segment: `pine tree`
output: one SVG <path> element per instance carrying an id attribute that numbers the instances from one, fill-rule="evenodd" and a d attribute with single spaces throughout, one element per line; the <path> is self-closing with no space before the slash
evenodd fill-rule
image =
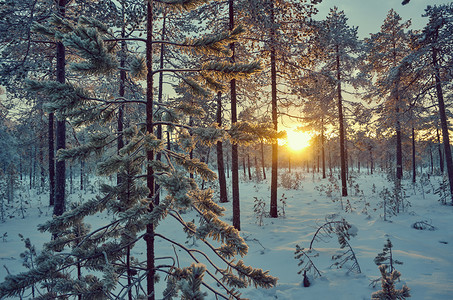
<path id="1" fill-rule="evenodd" d="M 401 273 L 396 270 L 394 270 L 390 273 L 387 272 L 387 265 L 380 265 L 379 268 L 382 277 L 381 280 L 382 290 L 373 293 L 371 299 L 376 300 L 403 300 L 410 297 L 410 289 L 405 285 L 400 289 L 396 289 L 395 284 L 399 279 L 401 277 Z"/>
<path id="2" fill-rule="evenodd" d="M 402 83 L 406 74 L 401 73 L 397 68 L 403 59 L 409 52 L 409 34 L 405 31 L 410 25 L 410 20 L 401 24 L 401 18 L 392 8 L 389 12 L 381 28 L 380 32 L 371 35 L 371 37 L 365 40 L 367 47 L 367 65 L 366 72 L 375 74 L 376 79 L 374 83 L 374 89 L 370 95 L 377 98 L 378 102 L 382 100 L 382 95 L 387 96 L 381 106 L 382 106 L 383 117 L 394 123 L 396 138 L 396 177 L 397 181 L 401 181 L 403 174 L 402 135 L 401 120 L 407 95 L 404 95 Z"/>
<path id="3" fill-rule="evenodd" d="M 341 176 L 342 186 L 342 196 L 347 196 L 347 186 L 346 184 L 347 170 L 346 136 L 343 97 L 344 82 L 349 82 L 354 85 L 353 71 L 357 66 L 357 60 L 355 55 L 360 53 L 361 47 L 357 37 L 357 27 L 350 27 L 347 23 L 348 20 L 343 11 L 339 11 L 337 7 L 333 7 L 325 20 L 314 24 L 313 48 L 311 50 L 320 56 L 320 63 L 324 63 L 319 73 L 326 75 L 331 82 L 336 95 L 338 114 L 338 123 L 340 143 Z"/>

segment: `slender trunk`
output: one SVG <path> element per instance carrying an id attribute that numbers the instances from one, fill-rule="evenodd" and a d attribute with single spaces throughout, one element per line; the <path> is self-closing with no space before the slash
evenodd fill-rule
<path id="1" fill-rule="evenodd" d="M 271 43 L 270 47 L 271 51 L 270 55 L 271 63 L 271 101 L 272 119 L 274 130 L 277 131 L 278 129 L 277 101 L 277 82 L 276 65 L 275 34 L 274 8 L 274 4 L 271 0 L 271 30 L 270 35 L 271 39 L 270 43 Z M 278 218 L 277 205 L 278 174 L 278 143 L 274 142 L 272 145 L 272 161 L 271 184 L 271 190 L 270 213 L 270 218 Z"/>
<path id="2" fill-rule="evenodd" d="M 429 147 L 430 159 L 430 166 L 431 172 L 429 173 L 433 174 L 434 170 L 433 154 L 432 151 L 432 144 L 431 142 Z"/>
<path id="3" fill-rule="evenodd" d="M 84 188 L 84 162 L 82 159 L 80 162 L 80 190 L 83 190 Z"/>
<path id="4" fill-rule="evenodd" d="M 336 55 L 337 78 L 337 88 L 338 104 L 339 118 L 340 152 L 341 173 L 342 189 L 342 195 L 343 197 L 348 195 L 347 191 L 346 178 L 346 164 L 345 141 L 344 130 L 343 109 L 342 105 L 341 84 L 340 61 L 338 44 L 336 47 L 337 57 Z"/>
<path id="5" fill-rule="evenodd" d="M 225 170 L 223 154 L 223 143 L 220 141 L 218 141 L 216 147 L 217 145 L 217 162 L 219 182 L 220 192 L 220 203 L 224 203 L 228 202 L 227 191 L 226 185 Z M 218 92 L 217 97 L 217 107 L 216 120 L 219 127 L 223 126 L 222 125 L 222 109 L 221 96 L 221 92 Z"/>
<path id="6" fill-rule="evenodd" d="M 163 99 L 163 72 L 159 72 L 158 91 L 158 100 L 157 98 L 158 103 L 162 103 Z M 160 46 L 160 50 L 159 67 L 161 70 L 164 68 L 165 46 L 163 43 Z M 166 10 L 164 10 L 163 15 L 162 31 L 161 36 L 161 40 L 166 40 Z M 157 192 L 155 196 L 155 201 L 156 205 L 160 203 L 160 187 L 156 182 L 155 189 Z M 158 140 L 162 140 L 162 125 L 159 124 L 157 127 L 157 131 L 156 136 Z M 161 152 L 156 153 L 156 160 L 161 162 Z"/>
<path id="7" fill-rule="evenodd" d="M 119 91 L 119 97 L 124 98 L 125 94 L 126 71 L 124 70 L 126 61 L 126 45 L 125 40 L 121 42 L 120 64 L 121 70 L 120 68 Z M 118 134 L 117 149 L 118 155 L 120 151 L 124 146 L 124 138 L 123 134 L 124 124 L 124 105 L 121 105 L 118 110 L 117 128 Z M 122 15 L 123 22 L 121 32 L 121 38 L 125 38 L 126 35 L 125 30 L 125 25 L 126 27 L 124 16 L 124 3 L 122 10 L 123 17 Z M 117 175 L 117 185 L 121 185 L 121 177 L 119 173 Z"/>
<path id="8" fill-rule="evenodd" d="M 64 160 L 57 160 L 56 165 L 56 181 L 55 194 L 54 209 L 53 213 L 57 216 L 61 215 L 65 210 L 65 184 L 66 166 Z M 64 46 L 61 42 L 57 42 L 56 67 L 56 73 L 57 81 L 61 83 L 65 83 L 65 50 Z M 66 126 L 64 118 L 63 120 L 57 120 L 56 133 L 56 148 L 57 150 L 66 148 Z M 65 12 L 66 0 L 58 0 L 58 13 L 60 17 L 65 17 Z"/>
<path id="9" fill-rule="evenodd" d="M 442 150 L 441 143 L 442 145 L 440 138 L 439 128 L 436 128 L 437 134 L 438 149 L 439 159 L 440 168 L 442 175 L 444 172 L 444 163 Z"/>
<path id="10" fill-rule="evenodd" d="M 370 166 L 371 174 L 373 174 L 374 168 L 374 164 L 372 152 L 372 147 L 369 147 L 370 162 Z"/>
<path id="11" fill-rule="evenodd" d="M 416 162 L 415 145 L 415 130 L 413 126 L 412 129 L 412 172 L 413 170 L 412 178 L 412 182 L 415 183 L 416 181 Z"/>
<path id="12" fill-rule="evenodd" d="M 48 120 L 48 154 L 49 160 L 48 164 L 49 180 L 49 206 L 53 206 L 54 205 L 55 195 L 55 152 L 54 147 L 55 143 L 54 138 L 54 113 L 49 113 Z"/>
<path id="13" fill-rule="evenodd" d="M 209 147 L 206 155 L 206 160 L 204 161 L 206 164 L 207 165 L 209 164 L 209 160 L 210 156 L 211 147 Z M 201 187 L 202 190 L 204 190 L 205 182 L 205 180 L 203 179 Z"/>
<path id="14" fill-rule="evenodd" d="M 153 0 L 149 0 L 147 3 L 147 20 L 146 65 L 147 69 L 146 88 L 146 129 L 149 134 L 153 134 L 153 88 L 152 65 L 152 58 L 153 52 L 152 43 L 153 39 L 152 35 L 153 27 Z M 151 223 L 146 225 L 146 236 L 145 234 L 146 247 L 147 263 L 146 268 L 148 272 L 146 282 L 147 280 L 147 296 L 148 300 L 155 300 L 155 256 L 154 241 L 155 237 L 154 232 L 154 225 Z M 153 170 L 150 164 L 147 165 L 147 187 L 149 191 L 148 199 L 151 201 L 148 208 L 149 212 L 152 212 L 154 205 L 153 199 L 155 192 Z M 153 162 L 154 156 L 153 151 L 147 151 L 146 156 L 149 163 Z"/>
<path id="15" fill-rule="evenodd" d="M 448 125 L 443 94 L 441 81 L 440 74 L 440 67 L 438 64 L 438 58 L 437 60 L 438 50 L 433 47 L 432 50 L 432 57 L 435 75 L 436 91 L 438 102 L 442 133 L 443 139 L 445 158 L 450 188 L 450 194 L 453 205 L 453 162 L 451 148 L 449 138 Z"/>
<path id="16" fill-rule="evenodd" d="M 243 167 L 244 179 L 246 176 L 246 167 L 245 158 L 243 155 L 242 159 L 242 163 Z"/>
<path id="17" fill-rule="evenodd" d="M 262 140 L 261 142 L 261 161 L 262 165 L 263 177 L 264 181 L 266 178 L 265 164 L 264 159 L 264 146 Z"/>
<path id="18" fill-rule="evenodd" d="M 324 119 L 322 119 L 321 136 L 321 141 L 322 159 L 322 167 L 323 171 L 322 176 L 323 179 L 326 178 L 326 168 L 325 153 L 325 149 L 324 132 Z"/>
<path id="19" fill-rule="evenodd" d="M 238 147 L 237 143 L 232 143 L 232 186 L 233 218 L 233 226 L 238 230 L 240 230 L 240 210 L 239 187 L 239 176 Z M 232 79 L 230 83 L 231 103 L 232 125 L 237 122 L 237 105 L 236 84 L 236 80 Z M 229 0 L 229 28 L 231 31 L 234 27 L 234 11 L 233 0 Z M 232 52 L 231 62 L 234 63 L 235 59 L 235 43 L 231 43 L 230 48 Z"/>
<path id="20" fill-rule="evenodd" d="M 247 163 L 248 171 L 249 179 L 251 182 L 252 178 L 251 171 L 250 160 L 250 156 L 248 152 L 247 154 Z"/>

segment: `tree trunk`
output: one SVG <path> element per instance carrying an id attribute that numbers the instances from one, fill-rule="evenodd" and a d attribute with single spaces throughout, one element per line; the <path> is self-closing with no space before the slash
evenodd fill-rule
<path id="1" fill-rule="evenodd" d="M 442 144 L 440 138 L 439 128 L 436 128 L 437 136 L 438 146 L 439 162 L 440 166 L 440 170 L 443 175 L 444 172 L 444 163 L 443 156 L 442 152 L 441 145 Z"/>
<path id="2" fill-rule="evenodd" d="M 225 172 L 223 153 L 223 143 L 220 141 L 218 141 L 216 147 L 217 145 L 217 162 L 219 182 L 220 192 L 220 203 L 224 203 L 228 202 Z M 221 127 L 222 123 L 222 109 L 221 96 L 221 92 L 217 92 L 217 109 L 216 120 L 219 127 Z"/>
<path id="3" fill-rule="evenodd" d="M 49 160 L 48 164 L 49 180 L 49 206 L 53 206 L 54 205 L 55 197 L 55 152 L 54 147 L 55 143 L 54 138 L 54 113 L 49 113 L 48 120 L 48 154 Z"/>
<path id="4" fill-rule="evenodd" d="M 265 165 L 264 158 L 264 146 L 262 140 L 261 142 L 261 159 L 263 174 L 263 178 L 265 181 L 266 177 Z"/>
<path id="5" fill-rule="evenodd" d="M 158 100 L 157 98 L 158 103 L 162 103 L 163 99 L 163 72 L 159 72 L 158 91 Z M 162 70 L 164 67 L 165 45 L 163 43 L 160 45 L 160 49 L 159 68 Z M 166 40 L 166 9 L 163 12 L 162 30 L 161 35 L 161 40 Z M 156 205 L 160 203 L 160 187 L 156 182 L 155 189 L 157 193 L 155 196 L 155 201 Z M 157 131 L 156 136 L 158 140 L 162 140 L 162 125 L 159 124 L 157 127 Z M 156 155 L 156 160 L 161 162 L 161 154 L 159 151 Z"/>
<path id="6" fill-rule="evenodd" d="M 240 210 L 239 187 L 239 179 L 238 170 L 239 166 L 238 155 L 238 146 L 236 143 L 232 143 L 232 186 L 233 218 L 233 226 L 238 230 L 240 230 Z M 232 79 L 230 82 L 231 104 L 232 124 L 233 126 L 237 121 L 237 105 L 236 84 L 236 80 Z M 229 30 L 234 30 L 234 11 L 233 0 L 229 0 Z M 230 48 L 232 52 L 231 62 L 234 63 L 235 59 L 235 43 L 231 43 Z"/>
<path id="7" fill-rule="evenodd" d="M 64 160 L 57 160 L 56 165 L 56 180 L 55 195 L 54 208 L 53 213 L 57 216 L 62 215 L 65 210 L 65 186 L 66 166 Z M 56 67 L 56 73 L 57 81 L 61 83 L 65 83 L 65 50 L 64 46 L 61 42 L 57 42 Z M 66 126 L 64 118 L 63 120 L 57 120 L 56 133 L 56 148 L 57 150 L 66 148 Z M 65 12 L 66 0 L 58 0 L 58 13 L 60 17 L 65 17 Z"/>
<path id="8" fill-rule="evenodd" d="M 325 179 L 326 177 L 326 168 L 325 153 L 325 149 L 324 132 L 324 119 L 322 119 L 321 122 L 322 122 L 321 131 L 321 143 L 322 161 L 322 170 L 323 168 L 322 178 Z"/>
<path id="9" fill-rule="evenodd" d="M 251 182 L 252 178 L 251 171 L 250 160 L 250 156 L 248 152 L 247 154 L 247 163 L 248 171 L 249 179 Z"/>
<path id="10" fill-rule="evenodd" d="M 444 100 L 440 75 L 440 68 L 438 64 L 438 58 L 437 60 L 438 50 L 433 47 L 432 50 L 432 57 L 435 75 L 436 91 L 437 96 L 438 100 L 439 111 L 444 147 L 445 158 L 447 169 L 448 179 L 449 177 L 450 193 L 451 199 L 453 205 L 453 164 L 451 148 L 449 139 L 448 124 L 447 120 Z"/>
<path id="11" fill-rule="evenodd" d="M 149 0 L 147 3 L 147 12 L 146 61 L 147 72 L 146 83 L 146 129 L 149 134 L 153 134 L 153 80 L 152 67 L 153 49 L 152 45 L 153 39 L 152 35 L 153 29 L 153 0 Z M 151 223 L 146 225 L 146 236 L 145 234 L 146 247 L 147 263 L 146 267 L 148 272 L 146 282 L 147 280 L 147 296 L 148 300 L 155 300 L 155 256 L 154 241 L 155 237 L 154 232 L 154 225 Z M 149 190 L 148 198 L 153 202 L 155 191 L 153 170 L 150 164 L 147 165 L 147 186 Z M 148 163 L 152 162 L 154 158 L 154 154 L 153 151 L 147 151 L 146 155 Z M 152 213 L 154 203 L 150 203 L 148 210 Z"/>
<path id="12" fill-rule="evenodd" d="M 416 181 L 416 162 L 415 145 L 415 130 L 413 126 L 412 129 L 412 172 L 413 170 L 412 178 L 412 182 L 415 183 Z"/>
<path id="13" fill-rule="evenodd" d="M 338 104 L 339 118 L 340 152 L 341 173 L 342 189 L 342 195 L 343 197 L 348 195 L 347 191 L 346 178 L 346 163 L 345 142 L 343 112 L 342 102 L 341 87 L 340 59 L 339 54 L 339 49 L 337 44 L 336 48 L 337 56 L 336 55 L 337 75 L 337 88 Z"/>
<path id="14" fill-rule="evenodd" d="M 272 119 L 274 130 L 277 131 L 278 129 L 277 100 L 277 86 L 276 61 L 275 38 L 275 32 L 274 25 L 275 27 L 274 14 L 274 4 L 271 0 L 271 7 L 270 11 L 271 15 L 271 31 L 270 33 L 271 43 L 270 47 L 271 51 L 270 55 L 271 63 L 271 97 L 272 105 L 271 103 Z M 278 143 L 275 141 L 272 145 L 272 161 L 271 184 L 271 191 L 270 214 L 271 218 L 278 218 L 277 205 L 278 174 Z"/>

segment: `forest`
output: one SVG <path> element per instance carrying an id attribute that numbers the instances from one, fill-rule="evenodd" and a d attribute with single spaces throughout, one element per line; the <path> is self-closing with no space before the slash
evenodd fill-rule
<path id="1" fill-rule="evenodd" d="M 397 0 L 374 32 L 359 38 L 359 27 L 350 23 L 347 13 L 333 4 L 324 18 L 319 16 L 319 4 L 330 5 L 327 0 L 22 0 L 0 0 L 0 236 L 0 299 L 409 299 L 451 299 L 453 288 L 453 235 L 450 230 L 453 211 L 453 159 L 451 148 L 453 109 L 453 3 L 428 5 L 418 13 L 424 20 L 423 28 L 415 29 L 397 13 L 415 2 Z"/>

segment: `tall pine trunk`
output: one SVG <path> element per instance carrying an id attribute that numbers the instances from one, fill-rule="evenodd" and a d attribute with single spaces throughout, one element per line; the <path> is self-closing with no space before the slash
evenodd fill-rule
<path id="1" fill-rule="evenodd" d="M 153 71 L 152 67 L 153 49 L 152 45 L 153 39 L 152 35 L 153 27 L 153 0 L 149 0 L 147 3 L 147 8 L 146 57 L 147 76 L 146 79 L 146 129 L 148 134 L 153 134 Z M 154 242 L 155 238 L 154 231 L 154 225 L 151 223 L 146 225 L 146 233 L 145 237 L 146 245 L 147 265 L 146 267 L 148 272 L 146 280 L 147 284 L 147 296 L 148 300 L 155 300 L 155 255 Z M 149 205 L 149 211 L 152 212 L 154 204 L 153 202 L 155 191 L 153 170 L 150 164 L 148 164 L 147 171 L 147 186 L 149 190 L 148 198 L 151 202 Z M 154 151 L 147 151 L 146 155 L 148 163 L 152 162 L 154 158 Z"/>
<path id="2" fill-rule="evenodd" d="M 233 142 L 232 145 L 232 188 L 233 222 L 233 226 L 238 230 L 240 230 L 240 210 L 239 187 L 239 172 L 238 149 L 238 145 Z M 230 83 L 231 102 L 232 126 L 237 122 L 237 105 L 236 84 L 236 80 L 232 79 Z M 234 11 L 233 0 L 229 0 L 229 29 L 233 31 L 234 25 Z M 232 52 L 231 62 L 234 63 L 235 61 L 235 43 L 231 43 L 230 48 Z"/>
<path id="3" fill-rule="evenodd" d="M 264 159 L 264 148 L 263 141 L 261 141 L 261 161 L 262 165 L 263 177 L 264 181 L 266 178 L 265 164 Z"/>
<path id="4" fill-rule="evenodd" d="M 336 49 L 337 56 L 336 54 L 337 79 L 337 93 L 338 101 L 339 123 L 340 149 L 340 158 L 341 170 L 340 170 L 342 185 L 342 196 L 348 196 L 347 190 L 346 179 L 346 159 L 345 142 L 343 110 L 342 98 L 341 89 L 341 80 L 340 63 L 339 48 L 337 44 Z"/>
<path id="5" fill-rule="evenodd" d="M 416 181 L 416 156 L 415 149 L 416 151 L 415 138 L 415 130 L 413 126 L 412 129 L 412 173 L 413 171 L 412 178 L 412 182 L 415 183 Z"/>
<path id="6" fill-rule="evenodd" d="M 444 163 L 441 144 L 442 144 L 440 138 L 439 128 L 436 128 L 437 134 L 438 149 L 439 159 L 440 170 L 443 175 L 444 172 Z"/>
<path id="7" fill-rule="evenodd" d="M 325 152 L 325 146 L 324 129 L 324 120 L 322 117 L 321 124 L 322 124 L 321 129 L 321 141 L 322 159 L 322 170 L 323 168 L 322 178 L 325 179 L 326 177 L 326 169 Z"/>
<path id="8" fill-rule="evenodd" d="M 277 101 L 276 66 L 275 34 L 274 13 L 274 4 L 271 0 L 271 7 L 270 11 L 271 15 L 271 30 L 270 34 L 271 42 L 270 48 L 271 50 L 270 54 L 271 64 L 271 102 L 272 119 L 274 130 L 277 131 L 278 129 Z M 270 214 L 271 218 L 278 218 L 277 205 L 278 174 L 278 143 L 275 141 L 272 145 L 272 159 L 271 182 L 271 191 Z"/>
<path id="9" fill-rule="evenodd" d="M 49 159 L 48 163 L 49 181 L 49 206 L 53 206 L 54 205 L 55 197 L 55 151 L 54 146 L 55 148 L 54 131 L 54 113 L 49 113 L 48 118 L 48 155 Z"/>
<path id="10" fill-rule="evenodd" d="M 438 101 L 439 111 L 443 140 L 444 147 L 445 159 L 449 181 L 450 189 L 450 194 L 453 205 L 453 164 L 451 148 L 449 138 L 448 125 L 443 94 L 441 81 L 440 74 L 440 67 L 438 63 L 438 51 L 434 46 L 432 49 L 432 59 L 434 70 L 435 75 L 436 93 Z"/>
<path id="11" fill-rule="evenodd" d="M 65 210 L 65 186 L 66 166 L 64 160 L 57 160 L 56 165 L 56 177 L 55 195 L 54 208 L 53 213 L 57 216 L 62 215 Z M 56 73 L 57 81 L 61 83 L 65 83 L 65 50 L 64 46 L 61 42 L 57 42 L 56 49 Z M 57 120 L 56 127 L 56 148 L 57 150 L 66 148 L 66 126 L 64 118 L 63 120 Z M 65 17 L 65 12 L 66 0 L 58 0 L 58 13 L 60 17 Z"/>
<path id="12" fill-rule="evenodd" d="M 224 163 L 223 150 L 223 143 L 219 140 L 216 145 L 217 153 L 217 163 L 218 173 L 220 192 L 220 202 L 223 203 L 228 202 L 226 183 Z M 222 125 L 222 109 L 221 96 L 221 92 L 217 92 L 217 103 L 216 120 L 219 127 L 223 126 Z"/>

